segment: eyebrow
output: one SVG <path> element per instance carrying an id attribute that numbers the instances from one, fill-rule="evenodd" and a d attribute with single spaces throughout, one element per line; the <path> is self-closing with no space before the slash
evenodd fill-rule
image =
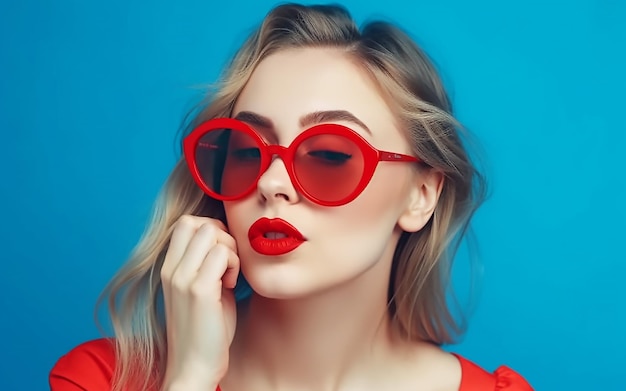
<path id="1" fill-rule="evenodd" d="M 345 110 L 327 110 L 323 111 L 317 111 L 309 113 L 301 117 L 299 122 L 301 127 L 308 127 L 317 124 L 327 122 L 345 121 L 355 124 L 364 129 L 367 133 L 371 135 L 370 129 L 359 119 L 353 114 Z M 273 122 L 269 118 L 253 112 L 247 111 L 241 111 L 233 118 L 262 128 L 270 129 L 274 128 Z"/>

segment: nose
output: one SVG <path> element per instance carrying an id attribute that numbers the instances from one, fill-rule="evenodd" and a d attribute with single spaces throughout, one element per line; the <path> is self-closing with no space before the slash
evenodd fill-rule
<path id="1" fill-rule="evenodd" d="M 264 173 L 260 177 L 257 184 L 257 190 L 260 197 L 264 202 L 274 202 L 282 200 L 291 203 L 295 203 L 299 201 L 299 195 L 294 186 L 284 163 L 282 159 L 275 156 L 272 162 Z"/>

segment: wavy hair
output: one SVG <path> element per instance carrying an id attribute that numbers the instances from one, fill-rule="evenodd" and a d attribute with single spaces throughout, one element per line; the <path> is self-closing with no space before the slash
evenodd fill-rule
<path id="1" fill-rule="evenodd" d="M 269 12 L 258 29 L 252 33 L 228 64 L 214 90 L 187 116 L 181 128 L 183 136 L 203 121 L 218 117 L 229 117 L 241 91 L 259 62 L 273 53 L 290 48 L 325 47 L 341 50 L 371 76 L 394 109 L 400 126 L 405 132 L 414 154 L 419 157 L 429 166 L 443 173 L 445 178 L 442 191 L 432 218 L 422 230 L 414 233 L 404 232 L 398 242 L 394 256 L 389 291 L 389 315 L 394 329 L 403 339 L 428 341 L 439 345 L 453 342 L 464 330 L 464 320 L 454 316 L 448 298 L 452 261 L 461 241 L 468 233 L 470 219 L 485 197 L 485 180 L 470 158 L 461 126 L 453 117 L 451 103 L 438 74 L 428 57 L 406 33 L 392 24 L 378 21 L 367 23 L 360 30 L 345 8 L 332 5 L 305 6 L 296 4 L 283 4 Z M 116 345 L 117 365 L 113 389 L 147 390 L 162 383 L 167 355 L 160 272 L 175 221 L 184 213 L 226 220 L 222 203 L 205 195 L 195 184 L 182 157 L 177 163 L 156 200 L 151 220 L 129 259 L 107 286 L 99 299 L 97 309 L 107 300 Z"/>

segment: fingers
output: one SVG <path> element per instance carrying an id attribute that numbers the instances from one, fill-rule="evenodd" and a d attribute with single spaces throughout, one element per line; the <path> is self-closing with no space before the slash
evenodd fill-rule
<path id="1" fill-rule="evenodd" d="M 183 256 L 189 242 L 195 233 L 197 228 L 196 224 L 191 216 L 182 216 L 175 224 L 174 228 L 163 264 L 161 270 L 161 277 L 163 281 L 169 281 L 179 261 Z"/>
<path id="2" fill-rule="evenodd" d="M 161 279 L 164 298 L 167 338 L 167 352 L 166 379 L 176 379 L 188 376 L 188 367 L 212 368 L 227 368 L 228 358 L 228 349 L 233 338 L 236 325 L 236 307 L 233 290 L 239 271 L 239 262 L 235 240 L 227 231 L 223 223 L 211 218 L 192 216 L 182 216 L 175 225 L 161 270 Z"/>
<path id="3" fill-rule="evenodd" d="M 235 286 L 239 270 L 239 261 L 237 255 L 236 243 L 233 237 L 225 231 L 226 227 L 221 221 L 204 217 L 185 215 L 178 220 L 174 229 L 161 271 L 161 276 L 165 291 L 172 287 L 179 291 L 188 289 L 202 265 L 207 262 L 214 264 L 215 272 L 222 273 L 218 276 L 213 276 L 212 280 L 214 284 L 223 280 L 225 287 L 231 288 Z"/>
<path id="4" fill-rule="evenodd" d="M 225 245 L 218 243 L 208 254 L 198 270 L 196 279 L 194 283 L 198 285 L 195 288 L 199 290 L 216 289 L 215 293 L 221 295 L 222 283 L 225 288 L 233 289 L 236 284 L 240 269 L 240 263 L 237 254 Z"/>
<path id="5" fill-rule="evenodd" d="M 164 298 L 165 311 L 168 316 L 168 322 L 173 309 L 172 306 L 171 282 L 173 278 L 174 272 L 185 252 L 187 245 L 196 232 L 196 225 L 192 216 L 183 216 L 176 222 L 160 273 Z"/>
<path id="6" fill-rule="evenodd" d="M 237 248 L 235 239 L 224 229 L 217 227 L 216 232 L 216 241 L 224 245 L 236 254 L 237 254 Z"/>
<path id="7" fill-rule="evenodd" d="M 224 224 L 219 220 L 196 216 L 186 215 L 182 215 L 175 225 L 164 262 L 161 269 L 161 275 L 167 279 L 172 276 L 180 261 L 183 257 L 192 238 L 202 225 L 211 225 L 216 227 L 215 234 L 215 242 L 223 243 L 236 253 L 237 249 L 235 239 L 228 233 Z"/>
<path id="8" fill-rule="evenodd" d="M 217 228 L 210 223 L 203 223 L 196 231 L 189 241 L 180 262 L 179 261 L 173 272 L 171 283 L 175 287 L 184 289 L 195 276 L 207 254 L 217 243 Z"/>

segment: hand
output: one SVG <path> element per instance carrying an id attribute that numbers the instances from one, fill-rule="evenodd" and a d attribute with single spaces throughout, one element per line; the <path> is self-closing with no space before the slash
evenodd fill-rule
<path id="1" fill-rule="evenodd" d="M 228 369 L 229 349 L 233 339 L 236 325 L 236 309 L 233 289 L 236 283 L 239 271 L 239 259 L 234 238 L 227 233 L 225 225 L 218 220 L 203 217 L 184 215 L 176 222 L 161 271 L 161 276 L 165 306 L 167 337 L 167 360 L 164 385 L 164 389 L 179 387 L 186 389 L 196 388 L 207 390 L 217 385 Z"/>

